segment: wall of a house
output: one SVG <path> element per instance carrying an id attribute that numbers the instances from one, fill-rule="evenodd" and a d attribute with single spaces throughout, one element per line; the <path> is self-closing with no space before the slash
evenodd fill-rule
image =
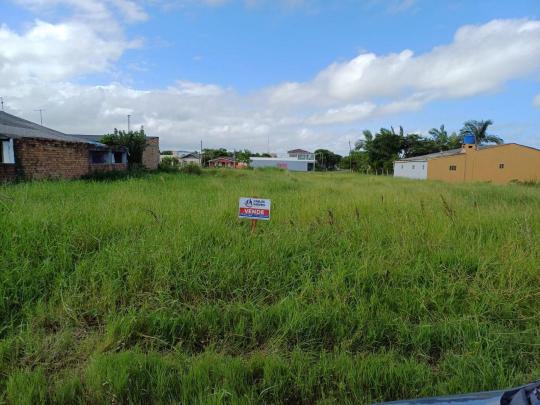
<path id="1" fill-rule="evenodd" d="M 89 172 L 89 150 L 88 145 L 84 143 L 66 142 L 53 140 L 24 138 L 15 140 L 15 157 L 18 174 L 25 179 L 69 179 L 81 177 Z"/>
<path id="2" fill-rule="evenodd" d="M 413 161 L 415 162 L 407 161 L 402 162 L 398 161 L 394 163 L 394 177 L 402 177 L 416 179 L 427 179 L 427 173 L 428 161 Z"/>
<path id="3" fill-rule="evenodd" d="M 3 182 L 16 180 L 17 176 L 16 168 L 15 164 L 12 164 L 0 163 L 0 182 Z"/>
<path id="4" fill-rule="evenodd" d="M 513 144 L 508 144 L 500 146 L 477 150 L 473 147 L 465 149 L 463 154 L 438 158 L 430 160 L 428 168 L 428 179 L 441 180 L 452 182 L 466 182 L 482 181 L 502 184 L 514 181 L 540 181 L 540 151 L 535 149 Z M 449 171 L 449 165 L 457 165 L 457 171 Z M 498 167 L 503 164 L 503 168 Z"/>
<path id="5" fill-rule="evenodd" d="M 155 170 L 158 168 L 160 160 L 159 141 L 159 137 L 148 137 L 147 140 L 146 147 L 143 153 L 142 162 L 144 167 L 150 170 Z"/>
<path id="6" fill-rule="evenodd" d="M 193 164 L 199 165 L 200 164 L 200 160 L 196 158 L 191 158 L 191 157 L 189 158 L 184 158 L 180 159 L 180 161 L 182 165 Z"/>
<path id="7" fill-rule="evenodd" d="M 56 141 L 54 140 L 25 138 L 23 139 L 16 139 L 14 143 L 16 176 L 22 179 L 30 180 L 49 179 L 72 179 L 79 178 L 93 171 L 127 170 L 127 164 L 91 164 L 89 159 L 90 145 L 83 143 Z"/>
<path id="8" fill-rule="evenodd" d="M 540 151 L 535 149 L 513 144 L 509 144 L 501 146 L 475 151 L 467 154 L 467 168 L 466 181 L 488 181 L 501 184 L 513 181 L 540 181 Z M 503 168 L 498 167 L 503 164 Z"/>
<path id="9" fill-rule="evenodd" d="M 314 162 L 310 162 L 303 160 L 282 160 L 277 158 L 275 159 L 267 159 L 261 160 L 255 159 L 250 161 L 250 166 L 254 168 L 260 168 L 273 167 L 285 169 L 291 171 L 295 171 L 308 172 L 308 163 L 312 163 L 314 166 Z"/>
<path id="10" fill-rule="evenodd" d="M 466 160 L 464 154 L 459 154 L 450 156 L 431 159 L 429 161 L 427 169 L 427 178 L 430 180 L 439 180 L 456 183 L 465 181 L 465 164 Z M 450 166 L 455 166 L 456 170 L 454 171 L 450 170 Z"/>

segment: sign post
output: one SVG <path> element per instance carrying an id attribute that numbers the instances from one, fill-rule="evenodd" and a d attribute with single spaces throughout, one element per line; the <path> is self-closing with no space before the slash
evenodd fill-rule
<path id="1" fill-rule="evenodd" d="M 251 197 L 247 198 L 240 198 L 239 205 L 239 218 L 251 219 L 251 230 L 252 234 L 256 229 L 257 221 L 261 220 L 270 221 L 271 200 L 267 199 L 262 199 Z"/>

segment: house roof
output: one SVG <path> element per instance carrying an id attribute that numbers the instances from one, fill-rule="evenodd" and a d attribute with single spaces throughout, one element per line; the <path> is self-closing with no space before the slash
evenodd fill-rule
<path id="1" fill-rule="evenodd" d="M 235 162 L 235 160 L 231 157 L 219 157 L 208 161 L 211 162 L 218 161 L 222 161 Z"/>
<path id="2" fill-rule="evenodd" d="M 396 160 L 395 162 L 403 162 L 426 161 L 432 159 L 451 156 L 456 155 L 463 153 L 462 148 L 445 151 L 424 155 Z M 540 151 L 539 149 L 532 147 L 515 143 L 507 143 L 503 144 L 478 145 L 478 151 L 482 151 L 485 150 L 499 147 L 503 147 L 513 145 L 526 148 L 532 149 L 538 151 Z"/>
<path id="3" fill-rule="evenodd" d="M 32 122 L 4 112 L 0 110 L 0 136 L 3 135 L 12 138 L 38 138 L 68 142 L 87 143 L 101 145 L 100 143 L 89 140 L 85 140 L 77 137 L 65 134 L 59 131 L 54 130 Z"/>
<path id="4" fill-rule="evenodd" d="M 400 159 L 395 162 L 403 162 L 422 161 L 426 161 L 435 158 L 455 155 L 460 154 L 462 151 L 461 147 L 460 149 L 455 149 L 424 155 L 407 158 Z"/>
<path id="5" fill-rule="evenodd" d="M 200 157 L 198 153 L 194 152 L 189 152 L 187 153 L 176 155 L 182 159 L 188 158 L 191 157 L 197 159 Z"/>
<path id="6" fill-rule="evenodd" d="M 310 154 L 310 152 L 302 149 L 294 149 L 287 152 L 288 154 L 293 153 L 306 154 Z"/>
<path id="7" fill-rule="evenodd" d="M 104 135 L 96 135 L 78 134 L 71 134 L 69 135 L 83 140 L 95 142 L 100 142 Z M 147 139 L 156 139 L 160 137 L 152 137 L 146 136 Z"/>

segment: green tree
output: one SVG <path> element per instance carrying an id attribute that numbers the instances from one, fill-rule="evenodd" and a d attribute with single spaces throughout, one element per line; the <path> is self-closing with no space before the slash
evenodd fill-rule
<path id="1" fill-rule="evenodd" d="M 251 157 L 255 155 L 250 151 L 246 149 L 245 149 L 243 150 L 242 150 L 234 152 L 234 155 L 237 161 L 247 163 L 249 163 Z"/>
<path id="2" fill-rule="evenodd" d="M 460 130 L 460 134 L 462 137 L 466 135 L 474 135 L 476 138 L 476 143 L 478 144 L 493 143 L 500 144 L 504 142 L 501 138 L 495 135 L 488 134 L 488 127 L 494 123 L 490 120 L 485 120 L 479 121 L 473 120 L 469 120 L 464 123 L 462 129 Z"/>
<path id="3" fill-rule="evenodd" d="M 113 133 L 104 135 L 101 140 L 102 143 L 112 146 L 120 146 L 128 148 L 128 164 L 130 168 L 142 165 L 142 159 L 143 153 L 146 147 L 146 135 L 142 125 L 139 131 L 120 131 L 115 128 Z"/>
<path id="4" fill-rule="evenodd" d="M 344 170 L 348 170 L 352 169 L 353 171 L 366 172 L 370 172 L 371 170 L 369 163 L 368 153 L 365 151 L 359 151 L 355 150 L 351 151 L 350 155 L 344 157 L 340 160 L 339 167 Z"/>
<path id="5" fill-rule="evenodd" d="M 326 149 L 318 149 L 314 152 L 316 160 L 316 165 L 317 169 L 322 170 L 335 170 L 342 158 L 343 157 L 331 151 Z"/>
<path id="6" fill-rule="evenodd" d="M 432 128 L 429 132 L 429 133 L 438 147 L 440 152 L 441 151 L 448 150 L 449 142 L 449 136 L 447 130 L 446 130 L 444 125 L 441 125 L 439 129 L 435 128 Z"/>
<path id="7" fill-rule="evenodd" d="M 441 151 L 440 147 L 435 140 L 423 137 L 418 134 L 408 134 L 405 136 L 401 135 L 402 139 L 402 150 L 399 156 L 407 158 L 409 157 L 420 156 L 437 152 Z"/>

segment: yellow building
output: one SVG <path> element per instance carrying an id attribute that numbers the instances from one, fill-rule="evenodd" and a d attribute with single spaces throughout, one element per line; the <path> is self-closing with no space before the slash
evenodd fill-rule
<path id="1" fill-rule="evenodd" d="M 453 182 L 490 182 L 502 184 L 514 181 L 527 181 L 540 182 L 540 150 L 538 149 L 513 143 L 507 144 L 479 146 L 470 143 L 464 145 L 459 149 L 434 154 L 396 161 L 394 165 L 394 172 L 396 176 Z"/>

